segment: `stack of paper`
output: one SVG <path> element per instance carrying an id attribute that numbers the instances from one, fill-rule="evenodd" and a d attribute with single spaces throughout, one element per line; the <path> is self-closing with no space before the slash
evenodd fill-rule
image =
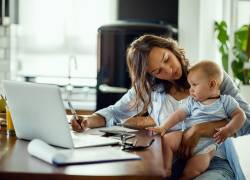
<path id="1" fill-rule="evenodd" d="M 105 162 L 121 161 L 128 160 L 137 160 L 141 159 L 138 155 L 126 152 L 123 151 L 117 148 L 109 146 L 97 147 L 86 148 L 65 150 L 66 149 L 60 149 L 49 145 L 43 141 L 38 139 L 34 139 L 29 143 L 28 147 L 28 151 L 31 155 L 51 164 L 59 165 L 80 164 L 98 163 Z"/>

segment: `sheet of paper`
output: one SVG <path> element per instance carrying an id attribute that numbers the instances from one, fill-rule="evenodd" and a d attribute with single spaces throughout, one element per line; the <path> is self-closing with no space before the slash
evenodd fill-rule
<path id="1" fill-rule="evenodd" d="M 33 139 L 28 145 L 28 153 L 42 160 L 51 164 L 52 164 L 53 158 L 56 154 L 58 151 L 57 149 L 49 145 L 43 141 L 38 139 Z"/>
<path id="2" fill-rule="evenodd" d="M 75 149 L 66 149 L 56 148 L 52 146 L 49 145 L 43 141 L 38 139 L 34 139 L 29 143 L 28 148 L 28 153 L 33 156 L 46 162 L 51 164 L 60 165 L 79 164 L 100 163 L 117 161 L 132 160 L 140 160 L 141 158 L 137 155 L 135 154 L 122 151 L 119 147 L 104 146 L 100 147 L 83 148 Z"/>
<path id="3" fill-rule="evenodd" d="M 82 164 L 103 163 L 110 162 L 118 161 L 131 160 L 138 160 L 142 159 L 137 155 L 132 153 L 125 152 L 118 148 L 107 146 L 103 146 L 101 147 L 93 147 L 89 148 L 75 149 L 69 152 L 65 152 L 62 154 L 57 154 L 53 159 L 53 163 L 57 165 Z"/>
<path id="4" fill-rule="evenodd" d="M 101 135 L 106 134 L 102 132 L 99 130 L 110 130 L 117 131 L 121 131 L 129 133 L 133 133 L 139 131 L 137 130 L 128 128 L 120 126 L 114 126 L 110 127 L 106 127 L 96 128 L 86 130 L 84 133 L 88 134 Z"/>

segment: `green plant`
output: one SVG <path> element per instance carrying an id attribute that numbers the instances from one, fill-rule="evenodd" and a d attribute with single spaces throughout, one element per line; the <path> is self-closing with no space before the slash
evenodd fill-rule
<path id="1" fill-rule="evenodd" d="M 249 25 L 244 25 L 235 31 L 234 36 L 234 45 L 232 50 L 233 52 L 233 59 L 231 65 L 234 77 L 235 78 L 239 79 L 243 84 L 249 84 L 250 76 L 250 68 L 246 69 L 247 68 L 244 68 L 245 63 L 248 62 L 248 58 L 246 50 L 247 50 L 247 42 Z M 225 21 L 220 21 L 222 22 L 215 22 L 214 26 L 215 31 L 217 34 L 217 39 L 219 42 L 219 50 L 221 54 L 222 61 L 223 67 L 226 72 L 228 72 L 229 64 L 229 54 L 228 56 L 229 50 L 229 39 L 230 41 L 227 31 L 227 25 Z"/>
<path id="2" fill-rule="evenodd" d="M 222 22 L 215 22 L 214 27 L 215 25 L 215 32 L 217 32 L 217 38 L 220 44 L 219 45 L 219 51 L 221 54 L 222 64 L 225 71 L 228 72 L 228 60 L 229 62 L 228 56 L 229 58 L 228 53 L 229 47 L 228 45 L 229 37 L 227 33 L 227 25 L 225 21 L 220 21 Z"/>

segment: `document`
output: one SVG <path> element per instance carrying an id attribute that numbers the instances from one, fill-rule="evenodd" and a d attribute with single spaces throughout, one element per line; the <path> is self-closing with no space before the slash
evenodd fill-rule
<path id="1" fill-rule="evenodd" d="M 107 146 L 99 147 L 94 147 L 78 149 L 63 149 L 54 147 L 50 145 L 39 139 L 34 139 L 29 143 L 28 148 L 28 153 L 33 156 L 48 163 L 53 164 L 59 166 L 63 165 L 78 164 L 84 164 L 99 163 L 119 161 L 132 160 L 139 160 L 142 158 L 141 157 L 135 154 L 122 151 L 122 150 L 116 147 Z"/>
<path id="2" fill-rule="evenodd" d="M 82 133 L 81 134 L 88 134 L 95 135 L 99 135 L 101 136 L 105 134 L 105 132 L 106 132 L 110 131 L 120 133 L 118 132 L 123 133 L 134 133 L 139 131 L 137 130 L 128 128 L 120 126 L 110 126 L 112 127 L 108 127 L 94 128 L 88 129 Z M 74 134 L 78 134 L 80 133 L 75 132 L 71 132 Z"/>

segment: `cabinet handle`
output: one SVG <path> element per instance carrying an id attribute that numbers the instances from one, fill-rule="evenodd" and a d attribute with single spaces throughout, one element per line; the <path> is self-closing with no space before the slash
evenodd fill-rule
<path id="1" fill-rule="evenodd" d="M 125 93 L 129 90 L 126 88 L 122 87 L 118 87 L 110 86 L 106 84 L 102 84 L 100 85 L 99 86 L 99 90 L 103 93 Z"/>

